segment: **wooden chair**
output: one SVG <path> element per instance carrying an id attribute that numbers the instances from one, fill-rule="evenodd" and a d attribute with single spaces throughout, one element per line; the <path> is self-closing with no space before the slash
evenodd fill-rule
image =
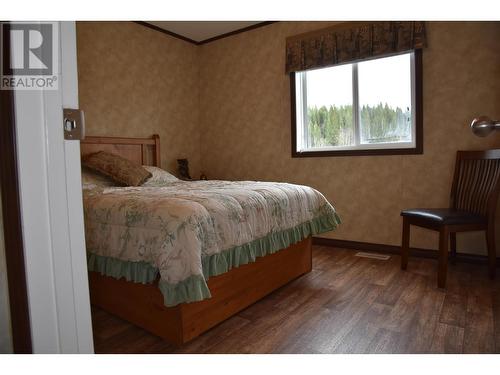
<path id="1" fill-rule="evenodd" d="M 410 225 L 415 225 L 437 231 L 439 232 L 438 277 L 438 287 L 444 288 L 446 284 L 448 249 L 448 242 L 450 238 L 451 256 L 456 258 L 456 232 L 485 230 L 487 243 L 489 263 L 489 276 L 494 279 L 496 264 L 495 235 L 495 225 L 494 221 L 497 202 L 500 190 L 500 149 L 483 151 L 458 151 L 457 155 L 449 208 L 433 209 L 408 209 L 401 212 L 403 219 L 401 269 L 406 270 L 408 265 L 410 230 Z"/>

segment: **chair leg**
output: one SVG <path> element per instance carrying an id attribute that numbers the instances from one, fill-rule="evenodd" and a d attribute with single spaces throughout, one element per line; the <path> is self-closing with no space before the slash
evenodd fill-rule
<path id="1" fill-rule="evenodd" d="M 487 230 L 486 232 L 487 242 L 488 253 L 489 263 L 489 275 L 492 280 L 495 276 L 496 270 L 496 257 L 495 238 L 493 225 L 490 225 Z"/>
<path id="2" fill-rule="evenodd" d="M 442 226 L 439 232 L 439 248 L 438 271 L 438 288 L 445 288 L 446 284 L 447 271 L 448 249 L 449 231 L 447 226 Z"/>
<path id="3" fill-rule="evenodd" d="M 410 224 L 407 218 L 403 217 L 402 241 L 401 254 L 401 267 L 402 271 L 407 269 L 409 253 L 410 231 Z"/>
<path id="4" fill-rule="evenodd" d="M 452 265 L 456 263 L 457 252 L 456 249 L 456 232 L 452 232 L 451 234 L 450 232 L 450 251 Z"/>

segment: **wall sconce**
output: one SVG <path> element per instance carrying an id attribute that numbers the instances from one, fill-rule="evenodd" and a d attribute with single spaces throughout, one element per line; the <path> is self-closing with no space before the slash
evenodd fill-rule
<path id="1" fill-rule="evenodd" d="M 473 132 L 476 136 L 485 137 L 496 130 L 500 130 L 500 121 L 491 120 L 488 116 L 481 116 L 476 118 L 472 122 L 470 126 Z"/>

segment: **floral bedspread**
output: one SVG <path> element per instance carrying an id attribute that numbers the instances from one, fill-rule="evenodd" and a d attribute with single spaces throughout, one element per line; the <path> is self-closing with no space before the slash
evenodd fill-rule
<path id="1" fill-rule="evenodd" d="M 245 181 L 236 182 L 222 181 L 198 181 L 190 182 L 178 181 L 159 187 L 96 187 L 92 189 L 84 189 L 84 205 L 85 227 L 89 269 L 116 278 L 124 277 L 133 282 L 151 283 L 160 275 L 159 287 L 163 293 L 167 306 L 210 298 L 210 293 L 206 281 L 209 277 L 226 272 L 232 268 L 253 261 L 259 256 L 264 256 L 282 249 L 311 235 L 332 230 L 341 222 L 334 209 L 321 193 L 310 187 L 285 183 L 276 183 Z"/>

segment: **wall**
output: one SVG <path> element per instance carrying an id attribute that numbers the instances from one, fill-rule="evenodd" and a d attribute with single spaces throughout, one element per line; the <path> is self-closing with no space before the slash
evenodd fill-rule
<path id="1" fill-rule="evenodd" d="M 327 26 L 334 22 L 280 22 L 197 47 L 130 22 L 79 22 L 77 26 L 80 105 L 86 112 L 88 134 L 144 137 L 159 132 L 162 142 L 162 162 L 165 169 L 174 170 L 176 157 L 189 157 L 194 177 L 202 170 L 211 178 L 285 181 L 313 186 L 322 192 L 335 205 L 344 221 L 338 230 L 325 236 L 341 239 L 399 245 L 401 228 L 400 209 L 412 207 L 438 207 L 447 205 L 456 150 L 500 147 L 500 136 L 492 135 L 483 139 L 474 136 L 467 127 L 473 117 L 482 113 L 500 119 L 500 49 L 498 45 L 500 22 L 427 22 L 428 47 L 423 54 L 424 155 L 409 156 L 291 158 L 289 77 L 284 73 L 285 37 Z M 458 235 L 459 251 L 484 253 L 485 245 L 482 233 Z M 412 233 L 412 246 L 437 248 L 437 234 L 416 228 Z M 497 223 L 500 234 L 500 217 Z"/>
<path id="2" fill-rule="evenodd" d="M 159 133 L 162 144 L 162 166 L 171 171 L 176 171 L 176 158 L 189 157 L 194 177 L 199 174 L 200 158 L 200 140 L 198 128 L 199 101 L 198 88 L 198 50 L 195 45 L 165 35 L 132 22 L 77 22 L 77 33 L 79 93 L 80 107 L 85 111 L 87 131 L 87 135 L 105 136 L 148 137 L 155 133 Z"/>
<path id="3" fill-rule="evenodd" d="M 497 44 L 500 33 L 500 23 L 444 22 L 427 22 L 428 47 L 423 55 L 424 154 L 412 156 L 336 157 L 291 159 L 289 77 L 284 73 L 285 61 L 285 37 L 323 27 L 326 23 L 308 22 L 280 22 L 201 46 L 200 87 L 203 168 L 210 178 L 237 180 L 242 179 L 285 181 L 313 186 L 322 192 L 335 206 L 344 221 L 338 230 L 325 236 L 341 239 L 399 245 L 401 226 L 400 209 L 412 207 L 446 207 L 448 201 L 456 150 L 481 149 L 500 147 L 500 135 L 492 135 L 485 139 L 474 136 L 467 126 L 475 115 L 484 114 L 500 119 L 500 49 Z M 459 235 L 458 242 L 459 251 L 485 253 L 483 235 L 475 234 Z M 437 234 L 418 229 L 412 233 L 412 245 L 427 248 L 437 248 Z"/>

